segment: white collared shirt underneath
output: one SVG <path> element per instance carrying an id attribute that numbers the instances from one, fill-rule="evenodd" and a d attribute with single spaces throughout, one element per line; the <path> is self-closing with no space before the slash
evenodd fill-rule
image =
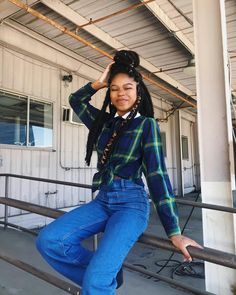
<path id="1" fill-rule="evenodd" d="M 130 113 L 130 111 L 128 112 L 121 117 L 124 119 L 126 119 Z M 142 115 L 138 112 L 137 112 L 136 116 L 133 118 L 136 118 Z M 117 112 L 114 117 L 120 116 L 119 115 Z"/>

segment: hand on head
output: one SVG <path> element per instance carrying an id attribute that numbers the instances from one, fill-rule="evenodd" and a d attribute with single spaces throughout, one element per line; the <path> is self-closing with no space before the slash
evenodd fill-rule
<path id="1" fill-rule="evenodd" d="M 105 84 L 107 86 L 109 75 L 112 64 L 116 63 L 113 61 L 114 62 L 109 63 L 107 67 L 105 69 L 103 73 L 99 79 L 100 82 Z"/>
<path id="2" fill-rule="evenodd" d="M 92 83 L 92 87 L 96 90 L 98 90 L 104 88 L 108 86 L 108 81 L 110 70 L 113 63 L 114 65 L 114 61 L 112 62 L 107 66 L 102 74 L 99 79 Z"/>

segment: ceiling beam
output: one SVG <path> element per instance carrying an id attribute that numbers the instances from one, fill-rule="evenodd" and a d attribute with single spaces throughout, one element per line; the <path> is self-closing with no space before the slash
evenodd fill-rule
<path id="1" fill-rule="evenodd" d="M 1 22 L 12 16 L 14 14 L 21 10 L 21 9 L 8 1 L 9 0 L 0 0 L 0 20 Z M 31 6 L 40 1 L 38 0 L 28 0 L 28 5 Z"/>
<path id="2" fill-rule="evenodd" d="M 157 1 L 155 1 L 150 3 L 144 4 L 160 22 L 165 26 L 168 31 L 170 31 L 177 40 L 193 55 L 195 54 L 194 46 L 190 41 L 180 30 L 176 25 L 160 7 L 157 3 Z M 145 2 L 144 0 L 140 0 L 141 2 Z"/>
<path id="3" fill-rule="evenodd" d="M 41 0 L 41 2 L 54 11 L 72 22 L 79 27 L 88 21 L 88 20 L 72 9 L 59 0 L 55 1 L 56 0 Z M 177 81 L 175 80 L 165 73 L 153 73 L 161 70 L 145 59 L 141 57 L 140 62 L 141 67 L 147 70 L 157 77 L 189 96 L 193 95 L 192 91 L 185 87 Z M 93 24 L 90 25 L 83 28 L 83 29 L 104 43 L 113 48 L 117 50 L 125 49 L 129 49 L 123 44 Z"/>

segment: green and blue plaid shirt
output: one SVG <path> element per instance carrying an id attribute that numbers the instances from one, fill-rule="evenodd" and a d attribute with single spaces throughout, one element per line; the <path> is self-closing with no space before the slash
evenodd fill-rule
<path id="1" fill-rule="evenodd" d="M 98 163 L 98 171 L 93 178 L 93 191 L 97 190 L 104 184 L 110 185 L 115 175 L 127 179 L 129 179 L 137 183 L 143 184 L 141 178 L 143 172 L 146 178 L 149 191 L 158 213 L 166 232 L 169 237 L 176 234 L 180 234 L 179 222 L 176 204 L 171 185 L 166 168 L 163 154 L 159 127 L 155 119 L 142 116 L 136 116 L 130 123 L 129 127 L 124 131 L 116 145 L 107 163 L 100 169 Z M 82 122 L 90 129 L 93 122 L 97 115 L 99 110 L 92 106 L 89 102 L 96 91 L 91 87 L 91 83 L 87 84 L 76 92 L 70 95 L 69 100 L 71 106 Z M 117 117 L 113 118 L 107 113 L 107 118 L 106 122 L 99 137 L 96 145 L 96 149 L 98 154 L 98 159 L 102 154 L 105 146 L 115 128 L 119 128 L 120 121 L 123 118 Z"/>

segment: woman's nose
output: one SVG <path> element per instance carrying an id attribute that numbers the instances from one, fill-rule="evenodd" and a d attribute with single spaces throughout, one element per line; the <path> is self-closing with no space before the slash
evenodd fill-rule
<path id="1" fill-rule="evenodd" d="M 123 89 L 119 89 L 118 94 L 118 96 L 121 96 L 125 94 L 125 91 Z"/>

